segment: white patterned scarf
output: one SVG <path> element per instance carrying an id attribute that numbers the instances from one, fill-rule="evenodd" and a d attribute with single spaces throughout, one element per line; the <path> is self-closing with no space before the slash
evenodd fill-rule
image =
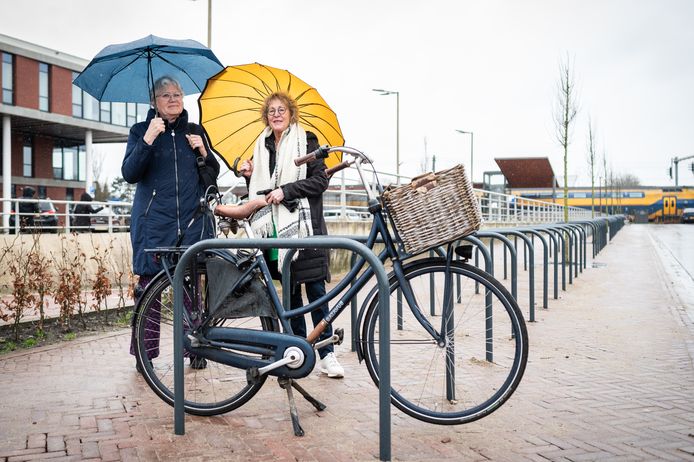
<path id="1" fill-rule="evenodd" d="M 265 145 L 265 140 L 271 133 L 271 127 L 266 127 L 256 141 L 253 157 L 253 172 L 249 185 L 249 200 L 260 196 L 256 193 L 263 190 L 273 189 L 286 184 L 305 179 L 307 170 L 306 164 L 297 167 L 294 163 L 295 158 L 306 154 L 306 148 L 307 144 L 305 131 L 296 124 L 292 124 L 282 133 L 276 155 L 275 169 L 271 176 L 269 172 L 269 152 Z M 256 237 L 271 237 L 273 233 L 273 224 L 279 238 L 311 237 L 312 233 L 310 210 L 307 198 L 300 198 L 300 204 L 292 213 L 283 205 L 271 204 L 256 212 L 251 221 L 251 226 Z M 288 249 L 279 249 L 278 268 L 281 269 Z M 295 252 L 294 256 L 295 260 L 300 252 Z"/>

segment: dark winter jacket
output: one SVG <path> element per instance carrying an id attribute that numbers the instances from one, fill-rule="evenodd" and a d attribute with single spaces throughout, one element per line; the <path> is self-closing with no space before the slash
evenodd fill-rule
<path id="1" fill-rule="evenodd" d="M 73 212 L 74 216 L 71 225 L 75 227 L 75 231 L 80 232 L 88 231 L 91 224 L 90 214 L 97 213 L 103 209 L 103 207 L 94 208 L 91 204 L 84 202 L 91 202 L 93 199 L 91 195 L 85 192 L 83 192 L 80 198 L 81 203 L 76 206 Z"/>
<path id="2" fill-rule="evenodd" d="M 160 263 L 143 250 L 158 247 L 175 245 L 182 234 L 182 245 L 190 245 L 202 239 L 214 237 L 214 221 L 207 215 L 201 213 L 200 200 L 204 193 L 203 185 L 200 180 L 196 160 L 196 154 L 191 148 L 185 136 L 192 131 L 188 123 L 188 116 L 185 110 L 173 124 L 165 123 L 166 130 L 156 138 L 152 145 L 145 143 L 143 137 L 155 112 L 150 108 L 146 121 L 138 123 L 131 128 L 122 167 L 122 175 L 126 181 L 137 185 L 131 216 L 131 239 L 133 250 L 133 273 L 139 275 L 152 276 L 162 269 Z M 205 159 L 208 168 L 214 171 L 216 176 L 219 172 L 219 164 L 203 136 L 208 155 Z"/>
<path id="3" fill-rule="evenodd" d="M 289 184 L 281 185 L 286 201 L 290 201 L 300 198 L 307 198 L 310 207 L 313 235 L 327 235 L 327 228 L 323 214 L 323 200 L 322 195 L 330 183 L 325 172 L 326 167 L 323 159 L 317 159 L 307 164 L 306 178 Z M 293 261 L 291 266 L 292 280 L 295 284 L 323 280 L 330 282 L 329 263 L 329 249 L 306 249 L 300 251 L 297 260 Z M 276 156 L 275 150 L 274 133 L 266 138 L 265 145 L 269 152 L 269 163 L 273 169 Z M 316 135 L 307 130 L 307 153 L 315 150 L 320 146 Z"/>
<path id="4" fill-rule="evenodd" d="M 37 201 L 33 202 L 23 202 L 19 203 L 18 210 L 20 218 L 20 223 L 22 227 L 27 226 L 34 226 L 34 214 L 40 213 L 40 209 Z M 35 189 L 29 186 L 23 187 L 22 198 L 25 199 L 30 199 L 34 197 Z"/>

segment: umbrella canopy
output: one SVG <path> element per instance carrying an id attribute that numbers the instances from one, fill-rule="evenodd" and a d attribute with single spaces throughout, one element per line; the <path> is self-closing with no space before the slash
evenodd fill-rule
<path id="1" fill-rule="evenodd" d="M 236 66 L 230 66 L 209 80 L 198 101 L 200 109 L 200 119 L 216 152 L 220 154 L 229 168 L 235 171 L 242 161 L 252 157 L 255 141 L 265 127 L 261 117 L 261 107 L 266 97 L 277 91 L 284 91 L 296 101 L 299 111 L 299 123 L 303 128 L 316 134 L 321 145 L 341 146 L 345 143 L 336 115 L 314 88 L 285 70 L 254 63 Z M 325 161 L 328 168 L 340 162 L 340 153 L 332 153 Z"/>
<path id="2" fill-rule="evenodd" d="M 210 49 L 196 41 L 167 39 L 150 35 L 144 38 L 129 43 L 110 45 L 97 54 L 82 72 L 75 79 L 73 83 L 100 101 L 149 103 L 151 99 L 151 90 L 156 79 L 167 75 L 177 80 L 186 94 L 192 94 L 201 92 L 208 78 L 224 68 Z"/>

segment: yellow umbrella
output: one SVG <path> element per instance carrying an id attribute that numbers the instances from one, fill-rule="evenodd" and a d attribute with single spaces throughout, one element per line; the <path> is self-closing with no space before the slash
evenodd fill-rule
<path id="1" fill-rule="evenodd" d="M 209 79 L 198 101 L 200 109 L 200 120 L 210 139 L 213 149 L 222 156 L 228 167 L 236 172 L 236 168 L 245 160 L 252 157 L 255 141 L 265 127 L 261 117 L 261 107 L 265 98 L 274 92 L 283 91 L 289 94 L 297 103 L 299 110 L 299 122 L 304 129 L 313 132 L 318 138 L 320 145 L 342 146 L 344 141 L 336 115 L 315 89 L 285 70 L 254 63 L 229 67 Z M 333 153 L 325 160 L 328 169 L 341 161 L 340 153 Z"/>

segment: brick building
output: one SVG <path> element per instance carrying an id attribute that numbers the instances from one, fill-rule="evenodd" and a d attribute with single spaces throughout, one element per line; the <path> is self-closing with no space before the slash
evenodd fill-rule
<path id="1" fill-rule="evenodd" d="M 0 34 L 0 78 L 2 94 L 0 100 L 0 152 L 2 156 L 0 170 L 1 198 L 21 197 L 24 186 L 32 186 L 41 198 L 49 197 L 54 200 L 78 200 L 82 192 L 93 184 L 91 155 L 94 143 L 126 142 L 130 125 L 145 118 L 148 106 L 134 103 L 101 103 L 71 83 L 87 64 L 87 60 Z M 0 227 L 7 228 L 11 203 L 3 200 Z"/>

